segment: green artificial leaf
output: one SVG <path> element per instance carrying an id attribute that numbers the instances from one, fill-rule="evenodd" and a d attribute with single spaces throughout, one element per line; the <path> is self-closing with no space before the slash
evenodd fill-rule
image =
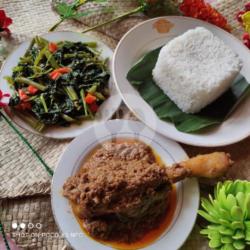
<path id="1" fill-rule="evenodd" d="M 206 236 L 210 241 L 209 246 L 214 249 L 221 250 L 227 249 L 230 250 L 239 250 L 248 249 L 246 245 L 250 245 L 250 220 L 246 218 L 246 214 L 248 214 L 250 209 L 248 206 L 248 198 L 250 197 L 250 193 L 248 191 L 248 186 L 250 182 L 244 181 L 226 181 L 223 183 L 218 183 L 215 189 L 214 194 L 214 200 L 212 196 L 213 195 L 209 195 L 209 200 L 205 199 L 201 199 L 202 207 L 205 211 L 199 211 L 200 216 L 201 215 L 210 222 L 205 229 L 201 230 L 201 234 Z M 210 211 L 214 209 L 220 213 L 220 217 L 212 218 L 215 222 L 211 222 L 211 215 Z"/>
<path id="2" fill-rule="evenodd" d="M 221 218 L 217 221 L 219 221 L 219 223 L 227 227 L 231 227 L 231 224 L 229 220 L 226 220 Z M 235 229 L 234 227 L 233 229 Z"/>
<path id="3" fill-rule="evenodd" d="M 215 188 L 214 195 L 215 199 L 219 199 L 218 196 L 219 198 L 219 194 L 221 190 L 221 188 L 225 188 L 226 185 L 224 183 L 224 186 L 222 182 L 218 182 Z"/>
<path id="4" fill-rule="evenodd" d="M 245 239 L 246 241 L 250 241 L 250 222 L 248 222 L 249 226 L 248 227 L 245 221 L 246 228 L 245 235 Z"/>
<path id="5" fill-rule="evenodd" d="M 233 242 L 233 246 L 238 250 L 241 250 L 245 249 L 246 243 L 245 245 L 244 241 L 238 240 Z"/>
<path id="6" fill-rule="evenodd" d="M 235 194 L 240 193 L 238 192 L 243 192 L 244 194 L 245 190 L 245 182 L 238 180 L 236 180 L 234 184 L 235 190 Z"/>
<path id="7" fill-rule="evenodd" d="M 250 233 L 250 221 L 245 221 L 245 225 L 247 229 L 247 231 L 248 229 Z"/>
<path id="8" fill-rule="evenodd" d="M 215 239 L 217 238 L 210 240 L 209 245 L 210 248 L 219 248 L 222 244 L 220 239 Z"/>
<path id="9" fill-rule="evenodd" d="M 217 218 L 221 218 L 227 220 L 231 217 L 231 216 L 229 211 L 224 209 L 225 208 L 221 207 L 219 208 L 220 216 Z"/>
<path id="10" fill-rule="evenodd" d="M 63 19 L 80 18 L 78 17 L 86 16 L 94 12 L 89 11 L 83 12 L 77 12 L 77 10 L 75 6 L 74 5 L 70 5 L 63 2 L 62 3 L 58 3 L 56 6 L 56 9 L 58 13 L 61 17 Z"/>
<path id="11" fill-rule="evenodd" d="M 207 229 L 211 230 L 220 231 L 223 226 L 215 224 L 209 224 L 207 227 Z"/>
<path id="12" fill-rule="evenodd" d="M 237 232 L 232 236 L 233 239 L 238 240 L 245 239 L 245 232 L 243 230 L 239 229 L 235 231 Z"/>
<path id="13" fill-rule="evenodd" d="M 229 244 L 233 242 L 233 239 L 231 237 L 227 236 L 223 236 L 222 238 L 221 236 L 221 242 L 224 244 Z"/>
<path id="14" fill-rule="evenodd" d="M 220 217 L 220 213 L 218 213 L 218 212 L 214 207 L 209 201 L 209 200 L 202 198 L 201 200 L 201 204 L 204 209 L 212 216 L 214 217 L 218 217 L 218 218 Z"/>
<path id="15" fill-rule="evenodd" d="M 72 6 L 67 4 L 63 2 L 62 3 L 58 3 L 56 6 L 56 9 L 58 13 L 62 18 L 67 19 L 68 17 L 73 15 L 74 11 L 72 8 Z"/>
<path id="16" fill-rule="evenodd" d="M 208 235 L 210 231 L 209 229 L 204 229 L 200 231 L 200 234 L 204 235 Z"/>
<path id="17" fill-rule="evenodd" d="M 223 186 L 215 193 L 219 193 L 217 194 L 217 198 L 216 198 L 219 202 L 222 208 L 227 209 L 226 205 L 225 207 L 227 197 L 226 196 L 225 186 Z"/>
<path id="18" fill-rule="evenodd" d="M 250 85 L 243 79 L 233 83 L 231 88 L 219 98 L 200 112 L 197 114 L 188 114 L 181 111 L 176 105 L 155 83 L 152 76 L 152 71 L 155 65 L 161 48 L 158 48 L 148 53 L 137 63 L 131 68 L 127 75 L 127 78 L 132 85 L 136 88 L 142 97 L 153 109 L 159 118 L 165 121 L 172 122 L 179 131 L 190 133 L 198 132 L 213 125 L 222 123 L 230 113 L 237 107 L 240 102 L 248 93 L 250 89 Z"/>
<path id="19" fill-rule="evenodd" d="M 236 194 L 236 199 L 238 204 L 243 211 L 244 211 L 245 207 L 244 208 L 245 204 L 245 196 L 244 192 L 240 192 Z"/>
<path id="20" fill-rule="evenodd" d="M 244 224 L 242 223 L 244 222 L 238 221 L 233 221 L 231 225 L 232 228 L 235 229 L 240 229 L 244 230 L 245 228 Z"/>
<path id="21" fill-rule="evenodd" d="M 245 186 L 246 185 L 246 187 L 245 187 L 246 189 L 246 193 L 250 193 L 250 182 L 246 182 Z"/>
<path id="22" fill-rule="evenodd" d="M 64 2 L 58 2 L 55 7 L 62 20 L 75 18 L 76 19 L 81 17 L 90 15 L 96 12 L 97 11 L 91 10 L 93 11 L 89 10 L 82 12 L 78 12 L 78 8 L 88 2 L 103 3 L 107 1 L 108 0 L 75 0 L 73 3 L 69 4 L 68 4 Z M 110 12 L 111 10 L 111 8 L 106 8 L 106 7 L 102 10 L 105 12 Z"/>
<path id="23" fill-rule="evenodd" d="M 250 193 L 247 193 L 246 195 L 244 207 L 245 217 L 246 219 L 250 219 Z"/>
<path id="24" fill-rule="evenodd" d="M 234 186 L 235 186 L 233 182 L 231 181 L 226 181 L 225 184 L 225 193 L 228 194 L 235 194 Z"/>
<path id="25" fill-rule="evenodd" d="M 234 231 L 231 229 L 226 227 L 222 227 L 219 232 L 220 232 L 221 235 L 229 236 L 233 236 L 234 235 Z"/>
<path id="26" fill-rule="evenodd" d="M 212 223 L 217 223 L 217 221 L 214 217 L 207 213 L 202 210 L 199 210 L 198 213 L 200 215 L 203 217 L 208 221 Z"/>
<path id="27" fill-rule="evenodd" d="M 210 239 L 214 239 L 219 240 L 221 239 L 221 236 L 219 232 L 217 231 L 210 231 L 208 234 L 208 238 Z"/>
<path id="28" fill-rule="evenodd" d="M 233 220 L 240 221 L 242 220 L 244 215 L 243 214 L 242 209 L 238 206 L 233 206 L 231 209 L 231 215 Z"/>
<path id="29" fill-rule="evenodd" d="M 222 247 L 224 248 L 220 250 L 235 250 L 234 246 L 232 245 L 234 244 L 226 244 Z"/>

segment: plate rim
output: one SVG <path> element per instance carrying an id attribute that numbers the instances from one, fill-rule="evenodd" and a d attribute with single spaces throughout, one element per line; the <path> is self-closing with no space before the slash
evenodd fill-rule
<path id="1" fill-rule="evenodd" d="M 154 22 L 160 19 L 180 19 L 185 20 L 194 21 L 201 24 L 205 24 L 223 33 L 227 36 L 229 36 L 238 43 L 241 42 L 235 36 L 219 27 L 205 21 L 197 19 L 190 17 L 172 15 L 174 16 L 163 16 L 150 19 L 142 22 L 136 25 L 127 32 L 126 32 L 117 45 L 114 54 L 112 64 L 112 68 L 115 84 L 120 95 L 123 101 L 132 113 L 143 123 L 150 128 L 154 130 L 154 128 L 143 119 L 141 119 L 139 114 L 135 110 L 135 108 L 130 105 L 127 100 L 120 87 L 117 80 L 116 67 L 117 56 L 118 51 L 126 38 L 137 29 L 140 27 L 152 22 Z M 214 143 L 209 142 L 209 144 L 206 143 L 206 139 L 205 142 L 200 142 L 192 141 L 191 138 L 187 138 L 181 139 L 181 134 L 188 134 L 180 131 L 178 131 L 174 126 L 175 132 L 179 133 L 179 139 L 170 133 L 166 134 L 164 131 L 157 129 L 157 132 L 164 136 L 165 136 L 175 141 L 189 145 L 195 146 L 206 147 L 218 147 L 230 145 L 241 141 L 250 136 L 250 126 L 248 131 L 242 135 L 236 138 L 222 140 L 218 143 L 214 142 Z M 242 43 L 242 47 L 250 54 L 248 48 L 247 50 Z M 157 117 L 158 121 L 161 119 Z M 189 134 L 191 136 L 193 134 Z M 221 125 L 224 123 L 220 124 Z"/>
<path id="2" fill-rule="evenodd" d="M 14 124 L 27 132 L 43 137 L 43 138 L 59 140 L 64 140 L 73 139 L 82 133 L 83 130 L 89 127 L 94 125 L 95 122 L 103 122 L 110 120 L 117 110 L 118 110 L 122 103 L 122 99 L 114 80 L 114 75 L 112 69 L 112 65 L 114 53 L 114 50 L 104 42 L 96 36 L 87 34 L 83 34 L 79 32 L 73 31 L 61 30 L 63 31 L 59 31 L 45 32 L 37 35 L 43 37 L 52 34 L 67 34 L 65 33 L 81 36 L 83 36 L 94 40 L 102 45 L 106 46 L 112 53 L 113 54 L 109 57 L 110 63 L 110 68 L 109 66 L 111 77 L 110 81 L 113 82 L 112 84 L 114 88 L 115 88 L 117 92 L 117 96 L 120 100 L 117 103 L 117 108 L 106 118 L 100 121 L 93 121 L 93 124 L 89 124 L 88 126 L 82 128 L 80 132 L 75 136 L 67 136 L 47 135 L 34 130 L 28 124 L 27 126 L 29 127 L 24 126 L 12 118 L 16 116 L 11 110 L 8 106 L 3 109 L 4 112 L 7 116 Z M 0 68 L 0 78 L 4 78 L 3 72 L 6 67 L 7 62 L 10 61 L 10 57 L 14 55 L 18 50 L 20 47 L 27 43 L 27 44 L 31 42 L 33 38 L 27 38 L 16 46 L 8 55 L 7 57 L 3 62 Z M 18 64 L 20 58 L 20 56 L 17 61 Z M 27 123 L 24 121 L 20 118 L 23 122 L 23 123 Z"/>
<path id="3" fill-rule="evenodd" d="M 93 127 L 86 127 L 82 133 L 73 140 L 71 142 L 67 147 L 61 156 L 56 167 L 53 177 L 51 185 L 51 206 L 54 219 L 58 228 L 61 233 L 63 233 L 63 229 L 61 228 L 57 213 L 55 209 L 56 205 L 55 202 L 56 196 L 61 195 L 56 193 L 55 186 L 55 178 L 59 178 L 61 177 L 56 177 L 56 173 L 62 164 L 63 160 L 66 156 L 67 152 L 73 149 L 75 143 L 75 147 L 82 136 L 89 131 L 87 130 L 96 129 Z M 188 156 L 182 147 L 177 142 L 165 137 L 160 134 L 149 128 L 143 123 L 139 121 L 126 120 L 120 119 L 110 120 L 101 122 L 95 125 L 96 126 L 100 127 L 108 123 L 122 123 L 127 122 L 128 124 L 132 124 L 132 126 L 140 126 L 146 128 L 147 131 L 154 133 L 154 137 L 160 137 L 164 141 L 165 141 L 174 147 L 178 147 L 178 154 L 181 154 L 180 158 L 186 159 Z M 196 221 L 198 215 L 198 211 L 200 202 L 200 191 L 198 181 L 196 178 L 192 178 L 190 184 L 195 191 L 191 197 L 196 201 L 192 205 L 192 209 L 195 214 L 192 219 L 192 223 L 189 224 L 189 228 L 184 240 L 181 242 L 176 250 L 180 248 L 186 241 L 190 235 L 192 231 Z M 183 203 L 185 199 L 189 198 L 190 193 L 183 191 Z M 65 238 L 70 245 L 74 249 L 78 249 L 71 245 L 70 237 L 66 235 Z M 154 242 L 149 245 L 141 249 L 150 250 L 152 245 L 154 245 Z M 186 213 L 186 209 L 180 209 L 180 214 Z M 111 249 L 111 247 L 103 244 L 105 250 Z M 156 241 L 156 242 L 161 239 L 161 235 Z M 184 190 L 185 183 L 183 183 L 183 188 Z M 71 170 L 72 172 L 74 167 L 73 165 Z M 109 135 L 113 136 L 113 132 Z M 174 155 L 171 154 L 171 157 L 174 157 Z M 60 197 L 63 199 L 65 198 L 62 196 Z M 138 134 L 142 134 L 139 131 Z M 98 241 L 97 243 L 101 245 Z M 175 250 L 174 248 L 170 250 Z M 86 237 L 89 238 L 89 236 Z"/>

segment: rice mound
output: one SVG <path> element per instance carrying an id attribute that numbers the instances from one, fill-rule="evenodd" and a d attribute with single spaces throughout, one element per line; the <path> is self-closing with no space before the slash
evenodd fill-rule
<path id="1" fill-rule="evenodd" d="M 188 31 L 182 35 L 173 39 L 161 49 L 156 65 L 153 71 L 153 77 L 156 83 L 164 92 L 183 112 L 190 113 L 196 113 L 211 103 L 224 93 L 231 86 L 232 82 L 241 70 L 242 63 L 237 54 L 221 40 L 208 30 L 202 27 L 199 27 Z"/>

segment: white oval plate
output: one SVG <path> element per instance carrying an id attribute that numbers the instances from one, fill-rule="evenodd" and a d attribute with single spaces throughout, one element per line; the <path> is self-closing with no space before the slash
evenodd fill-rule
<path id="1" fill-rule="evenodd" d="M 135 138 L 140 140 L 151 146 L 161 157 L 164 162 L 169 165 L 184 160 L 187 156 L 181 147 L 176 143 L 156 133 L 139 122 L 122 120 L 111 120 L 86 129 L 83 133 L 72 141 L 62 156 L 53 176 L 51 193 L 52 195 L 52 209 L 57 224 L 63 234 L 74 249 L 79 250 L 108 250 L 113 248 L 99 243 L 83 233 L 71 210 L 68 200 L 62 196 L 62 187 L 68 177 L 74 175 L 82 164 L 82 163 L 87 154 L 100 143 L 115 138 Z M 163 235 L 153 244 L 145 248 L 149 250 L 157 250 L 161 249 L 170 250 L 176 250 L 184 243 L 191 231 L 195 222 L 199 203 L 199 187 L 196 179 L 187 179 L 177 184 L 177 208 L 171 224 Z"/>
<path id="2" fill-rule="evenodd" d="M 191 18 L 183 17 L 162 17 L 160 18 L 152 19 L 142 23 L 130 30 L 121 40 L 116 49 L 114 54 L 113 67 L 114 80 L 123 99 L 126 104 L 139 119 L 154 130 L 174 140 L 184 143 L 197 146 L 205 146 L 209 147 L 227 145 L 240 141 L 250 135 L 250 98 L 246 98 L 229 118 L 219 126 L 215 126 L 207 130 L 200 133 L 192 134 L 185 133 L 178 131 L 172 123 L 166 122 L 159 119 L 153 110 L 143 99 L 127 80 L 126 76 L 130 68 L 146 53 L 165 44 L 173 38 L 182 34 L 188 30 L 200 26 L 207 28 L 220 38 L 234 50 L 240 57 L 244 64 L 241 73 L 250 83 L 250 52 L 240 41 L 230 34 L 219 28 L 208 23 Z M 154 28 L 154 24 L 162 18 L 173 25 L 171 29 L 168 33 L 160 33 Z"/>
<path id="3" fill-rule="evenodd" d="M 54 126 L 47 129 L 42 133 L 40 135 L 51 138 L 60 139 L 73 138 L 77 136 L 81 133 L 83 129 L 96 123 L 101 121 L 105 121 L 111 118 L 114 113 L 119 107 L 121 103 L 121 99 L 118 93 L 111 77 L 109 84 L 110 92 L 110 96 L 101 106 L 98 112 L 97 112 L 95 120 L 91 121 L 85 121 L 81 123 L 81 125 L 72 124 L 72 125 L 68 127 L 64 127 Z M 80 33 L 63 31 L 61 32 L 51 32 L 41 36 L 48 40 L 56 42 L 66 40 L 74 42 L 79 42 L 77 41 L 86 42 L 94 41 L 98 43 L 98 48 L 101 52 L 101 55 L 104 59 L 109 57 L 109 67 L 111 72 L 111 62 L 113 54 L 112 50 L 106 45 L 94 37 L 87 36 Z M 20 57 L 24 55 L 31 41 L 27 41 L 23 43 L 8 57 L 1 70 L 0 77 L 0 89 L 5 93 L 12 93 L 12 91 L 9 87 L 4 77 L 12 75 L 12 68 L 17 65 Z M 32 128 L 15 114 L 11 113 L 10 118 L 17 124 L 21 127 L 33 133 L 39 134 Z"/>

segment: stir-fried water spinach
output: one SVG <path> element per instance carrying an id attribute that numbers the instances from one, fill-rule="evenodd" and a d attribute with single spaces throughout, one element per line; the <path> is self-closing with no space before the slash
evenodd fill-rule
<path id="1" fill-rule="evenodd" d="M 67 126 L 73 123 L 77 123 L 87 119 L 94 119 L 96 113 L 99 107 L 108 97 L 108 82 L 110 77 L 105 60 L 101 59 L 100 52 L 96 49 L 97 44 L 93 42 L 86 43 L 78 42 L 61 41 L 57 43 L 50 42 L 41 37 L 36 36 L 32 41 L 24 56 L 20 58 L 18 65 L 13 68 L 13 73 L 11 77 L 6 77 L 9 84 L 15 90 L 10 100 L 9 105 L 27 122 L 38 131 L 41 131 L 48 126 L 54 125 Z"/>

